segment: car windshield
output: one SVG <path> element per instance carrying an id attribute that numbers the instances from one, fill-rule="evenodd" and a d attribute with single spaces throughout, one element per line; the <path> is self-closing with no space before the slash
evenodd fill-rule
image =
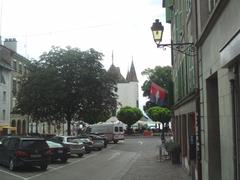
<path id="1" fill-rule="evenodd" d="M 21 144 L 21 148 L 26 149 L 47 149 L 48 147 L 47 143 L 43 140 L 22 140 Z"/>

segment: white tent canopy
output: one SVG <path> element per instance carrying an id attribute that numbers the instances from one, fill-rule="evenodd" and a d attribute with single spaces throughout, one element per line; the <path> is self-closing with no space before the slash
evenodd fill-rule
<path id="1" fill-rule="evenodd" d="M 119 120 L 118 120 L 116 116 L 114 116 L 110 117 L 107 121 L 106 119 L 105 123 L 114 123 L 112 124 L 120 123 L 124 123 L 122 122 Z"/>

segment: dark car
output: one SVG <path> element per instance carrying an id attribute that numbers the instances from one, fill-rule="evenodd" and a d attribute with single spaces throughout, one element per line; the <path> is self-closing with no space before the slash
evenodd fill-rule
<path id="1" fill-rule="evenodd" d="M 14 170 L 18 167 L 23 166 L 40 166 L 41 170 L 46 170 L 50 161 L 50 151 L 45 139 L 41 138 L 25 137 L 20 137 L 8 136 L 10 137 L 5 137 L 1 139 L 0 144 L 0 163 L 9 167 L 9 169 L 13 171 Z"/>
<path id="2" fill-rule="evenodd" d="M 63 146 L 62 144 L 50 141 L 46 141 L 48 145 L 51 152 L 51 162 L 53 162 L 57 160 L 61 160 L 61 162 L 67 162 L 67 160 L 70 155 L 70 150 L 68 150 L 68 148 Z"/>

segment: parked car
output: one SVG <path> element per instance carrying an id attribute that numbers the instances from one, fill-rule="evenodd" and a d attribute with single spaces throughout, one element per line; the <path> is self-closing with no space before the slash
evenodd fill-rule
<path id="1" fill-rule="evenodd" d="M 70 148 L 70 154 L 73 155 L 71 154 L 76 154 L 80 157 L 82 157 L 85 153 L 85 147 L 83 143 L 79 143 L 73 142 L 71 141 L 77 137 L 74 136 L 56 136 L 49 139 L 49 141 L 51 141 L 63 144 L 65 147 Z"/>
<path id="2" fill-rule="evenodd" d="M 102 150 L 100 149 L 104 148 L 104 139 L 101 137 L 96 135 L 90 134 L 86 135 L 82 135 L 77 137 L 80 138 L 89 138 L 93 143 L 93 149 L 96 150 Z"/>
<path id="3" fill-rule="evenodd" d="M 51 162 L 58 160 L 61 160 L 61 162 L 67 162 L 67 160 L 70 154 L 70 149 L 69 149 L 61 144 L 59 143 L 54 142 L 50 141 L 46 141 L 48 145 L 51 152 Z"/>
<path id="4" fill-rule="evenodd" d="M 104 144 L 104 148 L 106 148 L 109 141 L 107 139 L 105 135 L 101 135 L 96 133 L 91 133 L 87 135 L 92 138 L 94 141 L 94 139 L 97 140 L 102 140 Z"/>
<path id="5" fill-rule="evenodd" d="M 83 138 L 80 137 L 80 138 L 73 139 L 73 142 L 82 143 L 83 143 L 85 147 L 85 151 L 86 153 L 90 153 L 94 148 L 93 145 L 93 141 L 86 137 L 85 139 L 85 137 Z"/>
<path id="6" fill-rule="evenodd" d="M 46 139 L 40 138 L 26 137 L 8 136 L 3 138 L 2 138 L 0 142 L 0 163 L 9 167 L 9 169 L 13 171 L 14 170 L 18 167 L 23 166 L 40 166 L 41 170 L 46 170 L 50 161 L 50 151 L 48 145 L 45 140 Z"/>

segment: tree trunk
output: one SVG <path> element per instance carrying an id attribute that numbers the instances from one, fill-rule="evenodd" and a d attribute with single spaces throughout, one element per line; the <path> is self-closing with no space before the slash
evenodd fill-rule
<path id="1" fill-rule="evenodd" d="M 165 141 L 165 132 L 164 123 L 161 124 L 163 125 L 162 130 L 161 139 L 164 144 Z"/>
<path id="2" fill-rule="evenodd" d="M 71 134 L 71 118 L 68 117 L 67 120 L 67 133 L 69 137 Z"/>

